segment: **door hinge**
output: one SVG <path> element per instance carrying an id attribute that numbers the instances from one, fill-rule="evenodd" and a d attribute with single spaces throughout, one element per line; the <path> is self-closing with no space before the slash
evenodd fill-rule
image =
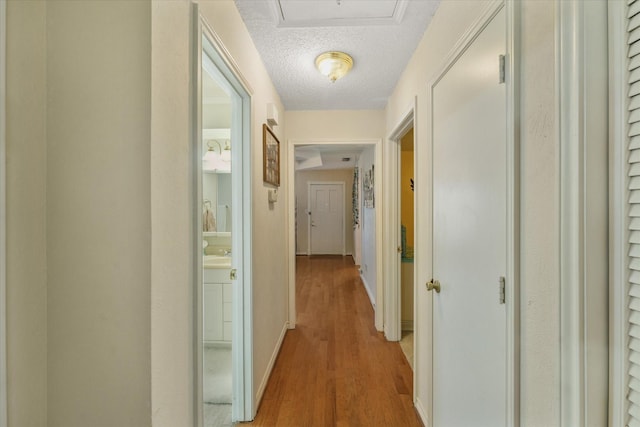
<path id="1" fill-rule="evenodd" d="M 506 299 L 505 288 L 505 277 L 501 276 L 499 279 L 499 303 L 501 304 L 505 304 Z"/>
<path id="2" fill-rule="evenodd" d="M 504 55 L 499 55 L 499 83 L 505 83 L 506 79 L 506 56 Z"/>

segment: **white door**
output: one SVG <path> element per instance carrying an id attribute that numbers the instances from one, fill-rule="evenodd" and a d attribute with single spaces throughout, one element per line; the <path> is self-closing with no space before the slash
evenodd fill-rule
<path id="1" fill-rule="evenodd" d="M 500 278 L 506 273 L 506 190 L 506 86 L 499 82 L 499 56 L 506 50 L 506 27 L 505 14 L 504 10 L 497 14 L 433 88 L 433 277 L 441 284 L 441 292 L 433 294 L 433 427 L 500 427 L 506 425 L 506 310 L 499 298 Z"/>
<path id="2" fill-rule="evenodd" d="M 344 228 L 344 183 L 309 183 L 309 199 L 310 249 L 310 254 L 344 254 L 345 235 Z"/>

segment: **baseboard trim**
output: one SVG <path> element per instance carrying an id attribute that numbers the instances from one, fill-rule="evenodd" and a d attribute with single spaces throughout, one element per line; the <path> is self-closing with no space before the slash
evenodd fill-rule
<path id="1" fill-rule="evenodd" d="M 401 330 L 404 331 L 413 331 L 414 329 L 414 321 L 412 320 L 402 320 L 401 323 Z"/>
<path id="2" fill-rule="evenodd" d="M 255 408 L 259 408 L 261 401 L 269 379 L 275 364 L 278 355 L 282 346 L 283 341 L 289 327 L 288 322 L 285 323 L 282 330 L 268 364 L 267 368 L 259 386 L 256 395 L 256 401 Z"/>
<path id="3" fill-rule="evenodd" d="M 430 425 L 428 418 L 427 413 L 421 401 L 417 398 L 415 398 L 414 401 L 414 405 L 423 424 L 423 425 L 427 426 Z"/>
<path id="4" fill-rule="evenodd" d="M 362 273 L 361 275 L 360 273 L 360 277 L 366 292 L 369 298 L 373 308 L 375 309 L 376 305 L 375 303 L 375 299 L 372 295 L 370 289 L 368 285 L 368 283 Z"/>

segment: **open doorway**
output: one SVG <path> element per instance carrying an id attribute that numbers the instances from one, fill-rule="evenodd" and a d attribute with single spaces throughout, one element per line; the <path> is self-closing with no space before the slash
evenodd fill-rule
<path id="1" fill-rule="evenodd" d="M 400 254 L 401 258 L 400 269 L 400 313 L 401 335 L 400 344 L 409 364 L 413 370 L 414 348 L 414 340 L 413 336 L 414 324 L 414 257 L 415 227 L 414 214 L 415 210 L 414 193 L 414 136 L 413 127 L 399 140 L 400 157 L 399 155 L 400 177 L 398 184 L 398 192 L 400 199 L 399 207 L 400 211 Z"/>
<path id="2" fill-rule="evenodd" d="M 296 257 L 322 253 L 352 256 L 375 312 L 375 328 L 382 331 L 382 282 L 381 243 L 382 227 L 380 217 L 381 206 L 374 202 L 380 191 L 375 182 L 380 182 L 380 167 L 376 167 L 376 160 L 380 159 L 381 141 L 377 140 L 357 141 L 290 141 L 289 146 L 289 195 L 289 244 L 290 250 L 289 291 L 289 329 L 296 328 Z M 326 203 L 326 209 L 337 206 L 343 216 L 342 225 L 343 232 L 337 233 L 335 239 L 339 239 L 334 249 L 329 245 L 314 246 L 312 240 L 318 234 L 311 231 L 321 212 L 311 207 L 313 201 Z M 333 203 L 328 189 L 343 189 L 340 199 L 341 205 Z M 315 190 L 316 198 L 309 197 Z"/>
<path id="3" fill-rule="evenodd" d="M 226 50 L 216 34 L 198 13 L 198 6 L 194 4 L 194 13 L 197 18 L 195 40 L 197 52 L 194 68 L 194 143 L 196 155 L 194 161 L 195 204 L 193 208 L 195 228 L 193 234 L 197 257 L 194 276 L 196 312 L 195 324 L 196 400 L 197 425 L 209 427 L 227 427 L 252 418 L 253 414 L 251 299 L 251 222 L 247 197 L 250 193 L 250 133 L 251 95 L 248 86 L 240 73 L 226 55 Z"/>

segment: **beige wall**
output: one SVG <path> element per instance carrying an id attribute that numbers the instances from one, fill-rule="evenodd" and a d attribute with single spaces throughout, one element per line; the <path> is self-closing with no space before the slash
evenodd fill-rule
<path id="1" fill-rule="evenodd" d="M 150 11 L 148 2 L 10 2 L 8 6 L 7 193 L 8 197 L 7 252 L 9 426 L 137 426 L 150 424 L 149 267 L 149 97 Z"/>
<path id="2" fill-rule="evenodd" d="M 385 136 L 384 111 L 380 110 L 345 110 L 325 111 L 319 110 L 317 111 L 289 111 L 285 112 L 286 129 L 285 133 L 287 141 L 294 139 L 299 140 L 327 139 L 334 140 L 381 139 Z"/>
<path id="3" fill-rule="evenodd" d="M 308 183 L 312 181 L 326 182 L 329 181 L 337 181 L 344 182 L 344 188 L 345 248 L 346 254 L 353 254 L 354 246 L 353 219 L 353 205 L 352 201 L 353 179 L 353 169 L 344 169 L 340 170 L 312 170 L 295 172 L 295 191 L 297 203 L 297 254 L 308 254 L 308 201 Z"/>
<path id="4" fill-rule="evenodd" d="M 151 39 L 150 1 L 123 2 L 101 1 L 80 2 L 59 0 L 47 3 L 47 216 L 48 301 L 47 305 L 48 355 L 48 426 L 142 426 L 150 424 L 150 243 L 150 125 L 151 99 L 149 78 Z"/>
<path id="5" fill-rule="evenodd" d="M 554 70 L 555 56 L 554 33 L 555 1 L 522 1 L 522 41 L 519 51 L 522 56 L 522 91 L 521 96 L 522 134 L 521 229 L 521 352 L 521 366 L 522 420 L 523 426 L 551 426 L 559 423 L 559 330 L 558 201 L 557 142 L 555 136 Z M 416 155 L 418 164 L 428 164 L 430 154 L 424 148 L 428 123 L 424 106 L 427 101 L 426 87 L 458 40 L 473 23 L 488 3 L 484 1 L 444 0 L 437 12 L 388 102 L 386 112 L 388 133 L 394 128 L 417 96 L 418 104 L 416 123 Z M 430 247 L 421 245 L 420 241 L 428 241 L 428 218 L 422 214 L 416 218 L 419 237 L 417 244 L 422 260 L 417 259 L 417 282 L 423 283 L 431 278 L 430 263 Z M 416 170 L 416 197 L 423 200 L 417 204 L 417 212 L 428 212 L 427 171 Z M 419 375 L 416 385 L 418 400 L 429 403 L 428 375 Z M 424 291 L 418 294 L 419 307 L 428 308 L 428 298 Z M 416 348 L 428 364 L 428 347 Z M 420 317 L 425 321 L 431 316 L 425 311 Z"/>
<path id="6" fill-rule="evenodd" d="M 523 3 L 522 17 L 521 156 L 521 278 L 521 417 L 524 426 L 551 426 L 559 424 L 560 401 L 559 364 L 560 358 L 559 279 L 559 196 L 558 143 L 555 131 L 555 50 L 555 1 L 528 1 Z"/>
<path id="7" fill-rule="evenodd" d="M 47 319 L 46 182 L 47 169 L 46 120 L 46 8 L 44 2 L 9 1 L 7 5 L 7 115 L 6 119 L 7 189 L 7 272 L 7 352 L 8 422 L 10 427 L 43 427 L 47 425 Z"/>
<path id="8" fill-rule="evenodd" d="M 187 1 L 153 1 L 152 5 L 151 96 L 151 215 L 151 362 L 152 426 L 195 425 L 193 410 L 193 380 L 194 370 L 193 357 L 193 285 L 194 277 L 192 269 L 194 255 L 192 251 L 193 215 L 189 207 L 195 205 L 191 196 L 190 141 L 189 91 L 190 79 L 190 7 Z"/>

